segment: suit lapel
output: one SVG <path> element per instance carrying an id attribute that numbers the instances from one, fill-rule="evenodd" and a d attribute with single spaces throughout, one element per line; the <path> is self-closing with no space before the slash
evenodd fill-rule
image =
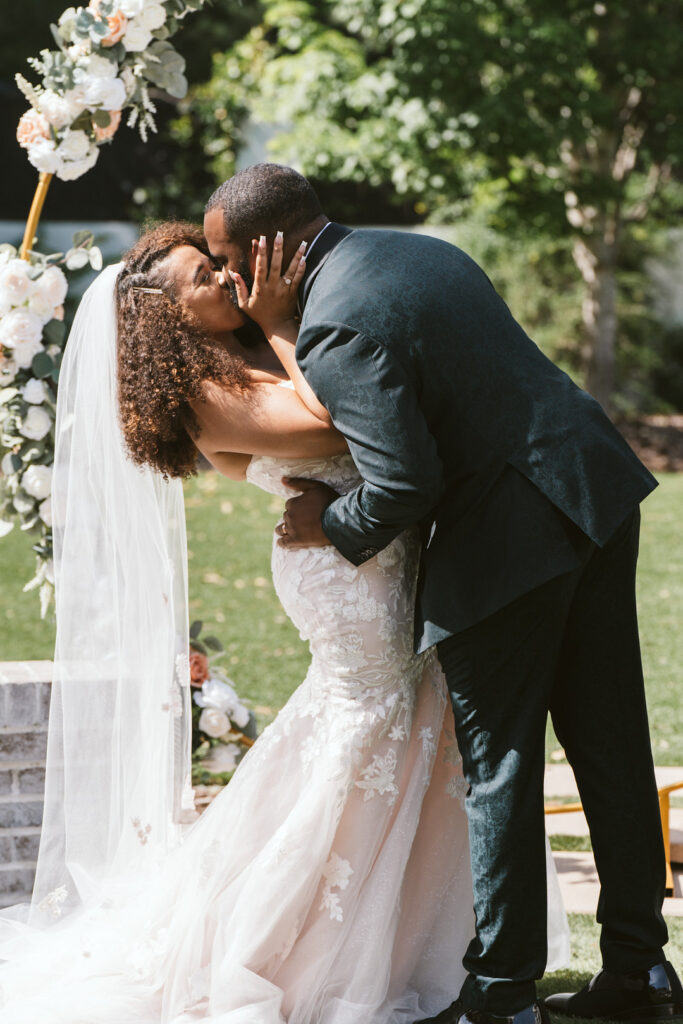
<path id="1" fill-rule="evenodd" d="M 312 283 L 326 261 L 330 253 L 342 239 L 351 233 L 352 229 L 340 224 L 331 222 L 313 247 L 310 257 L 307 261 L 306 271 L 298 292 L 300 309 L 302 313 L 306 304 Z"/>

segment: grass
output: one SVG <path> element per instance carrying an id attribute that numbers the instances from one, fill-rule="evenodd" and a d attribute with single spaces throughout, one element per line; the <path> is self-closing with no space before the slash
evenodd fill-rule
<path id="1" fill-rule="evenodd" d="M 601 962 L 599 947 L 599 927 L 591 916 L 582 914 L 570 914 L 569 919 L 571 934 L 571 962 L 569 968 L 547 975 L 538 985 L 539 995 L 543 997 L 555 992 L 573 991 L 583 986 L 599 967 Z M 676 966 L 683 962 L 683 919 L 669 919 L 667 923 L 669 928 L 670 940 L 665 952 L 669 960 Z M 569 1023 L 569 1018 L 553 1015 L 553 1024 Z M 589 1024 L 589 1022 L 576 1018 L 572 1018 L 572 1024 Z"/>
<path id="2" fill-rule="evenodd" d="M 271 718 L 303 678 L 308 661 L 308 651 L 283 613 L 271 584 L 269 566 L 272 528 L 282 508 L 282 502 L 246 484 L 233 483 L 210 471 L 186 483 L 191 618 L 200 618 L 227 646 L 225 665 L 241 693 L 256 706 L 262 719 Z M 639 577 L 639 601 L 641 626 L 655 760 L 661 764 L 683 764 L 683 702 L 680 698 L 681 670 L 683 666 L 683 545 L 680 541 L 680 511 L 683 506 L 683 475 L 663 474 L 660 488 L 643 504 L 643 525 Z M 16 531 L 0 541 L 0 660 L 51 659 L 54 640 L 54 625 L 39 620 L 36 593 L 22 594 L 22 585 L 33 573 L 33 559 L 29 538 Z M 549 728 L 547 755 L 561 758 L 560 747 Z"/>

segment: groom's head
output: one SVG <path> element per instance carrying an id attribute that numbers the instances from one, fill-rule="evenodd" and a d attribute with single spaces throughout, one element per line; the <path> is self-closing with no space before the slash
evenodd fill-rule
<path id="1" fill-rule="evenodd" d="M 270 246 L 277 231 L 282 230 L 286 239 L 283 266 L 287 265 L 301 241 L 311 241 L 327 221 L 315 191 L 306 178 L 289 167 L 271 163 L 260 163 L 247 168 L 226 181 L 213 193 L 205 207 L 204 230 L 212 258 L 224 268 L 239 272 L 251 288 L 255 257 L 252 251 L 252 240 L 265 235 Z"/>

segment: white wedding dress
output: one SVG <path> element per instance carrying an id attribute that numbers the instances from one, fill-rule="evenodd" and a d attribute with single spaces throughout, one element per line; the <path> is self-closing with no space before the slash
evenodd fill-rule
<path id="1" fill-rule="evenodd" d="M 305 680 L 242 762 L 234 777 L 164 862 L 126 879 L 104 901 L 75 912 L 37 938 L 17 932 L 17 959 L 0 967 L 0 1019 L 3 1024 L 275 1024 L 405 1024 L 438 1013 L 456 998 L 463 979 L 462 956 L 473 933 L 472 896 L 464 799 L 466 791 L 443 676 L 433 651 L 418 657 L 412 651 L 414 590 L 418 555 L 417 538 L 408 531 L 360 568 L 353 567 L 332 547 L 296 549 L 273 548 L 273 577 L 281 602 L 311 648 L 312 662 Z M 343 493 L 357 485 L 359 477 L 349 455 L 320 460 L 252 459 L 247 475 L 252 484 L 284 497 L 283 475 L 319 478 Z M 554 967 L 566 962 L 568 934 L 554 871 L 549 859 L 549 960 Z M 58 916 L 62 897 L 56 892 L 43 909 Z M 141 843 L 145 843 L 145 821 L 135 823 Z"/>

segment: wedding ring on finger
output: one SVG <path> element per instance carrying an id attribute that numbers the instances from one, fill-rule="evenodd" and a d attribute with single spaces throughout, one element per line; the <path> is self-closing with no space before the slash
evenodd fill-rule
<path id="1" fill-rule="evenodd" d="M 291 286 L 292 282 L 292 279 L 288 278 L 284 278 L 284 281 L 287 286 Z"/>

